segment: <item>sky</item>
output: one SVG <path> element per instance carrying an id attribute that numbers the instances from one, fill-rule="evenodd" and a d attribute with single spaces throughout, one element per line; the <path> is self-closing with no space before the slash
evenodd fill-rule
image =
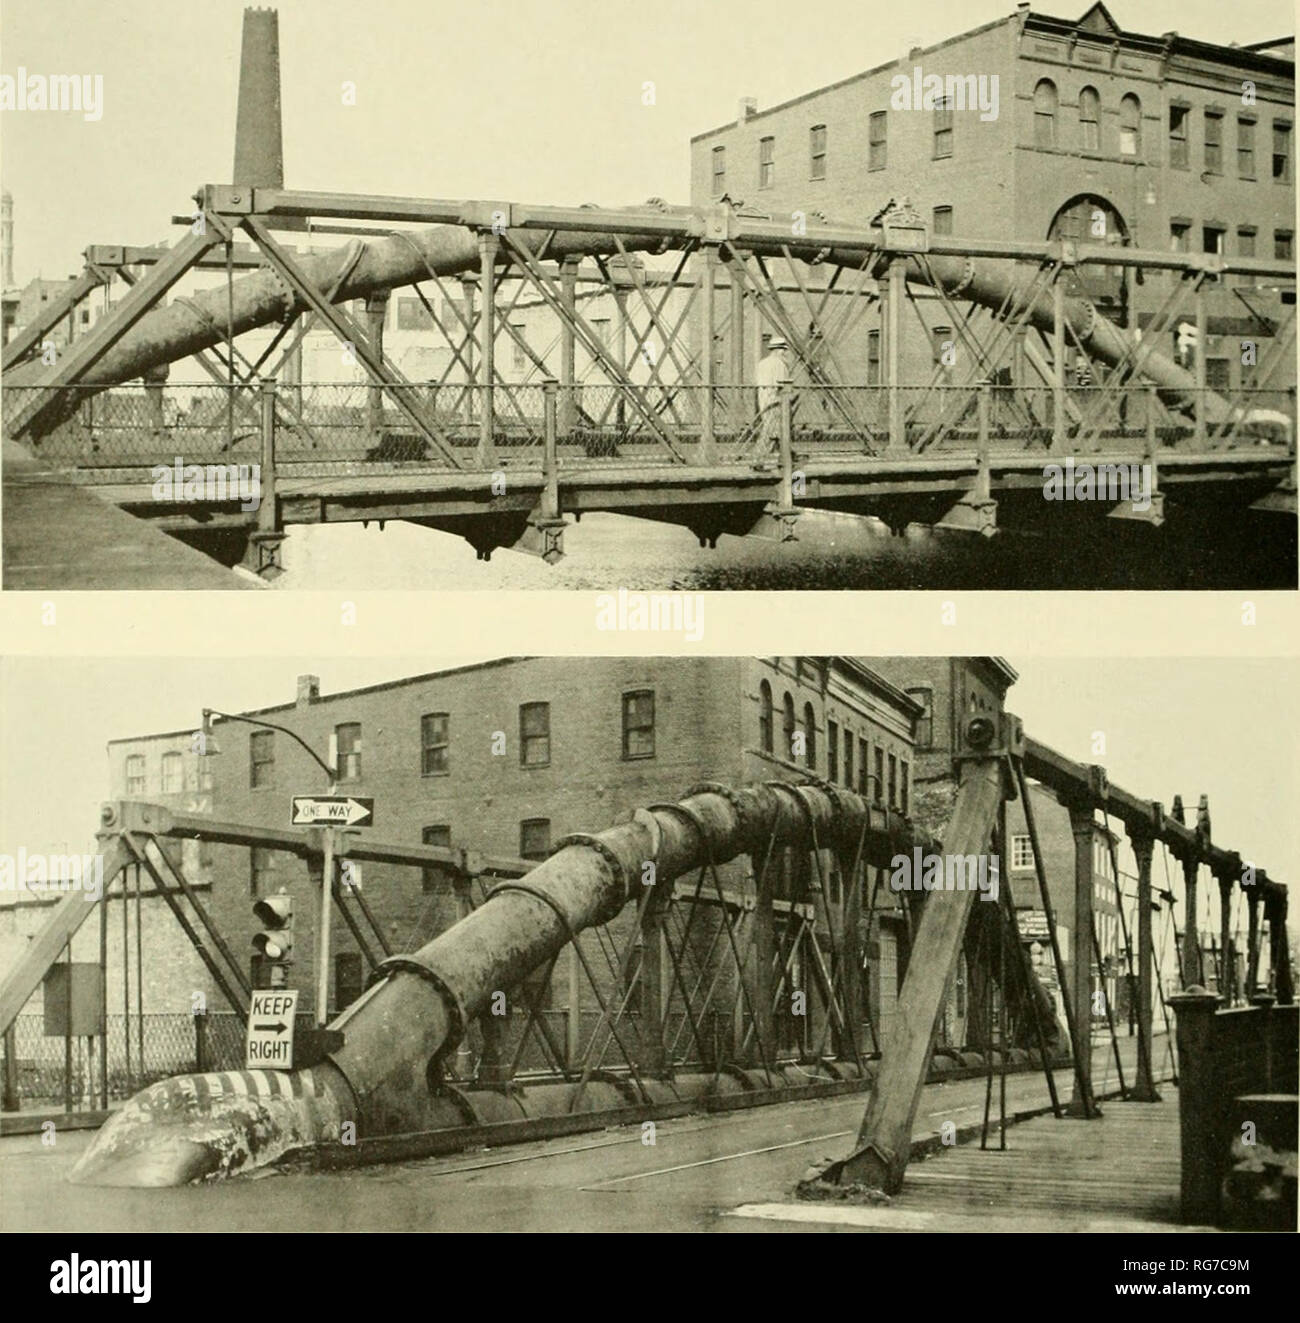
<path id="1" fill-rule="evenodd" d="M 1013 0 L 932 0 L 924 6 L 863 4 L 861 0 L 820 0 L 814 19 L 776 0 L 659 0 L 651 5 L 623 0 L 495 0 L 491 5 L 431 4 L 421 0 L 284 0 L 279 4 L 286 185 L 296 188 L 433 197 L 627 205 L 658 197 L 689 201 L 689 137 L 733 119 L 741 96 L 756 96 L 760 110 L 1014 12 Z M 231 172 L 242 0 L 177 5 L 174 0 L 4 0 L 0 7 L 0 73 L 102 74 L 103 116 L 92 123 L 75 114 L 9 110 L 0 115 L 0 182 L 15 195 L 16 279 L 65 276 L 79 270 L 87 243 L 151 243 L 176 237 L 168 222 L 201 183 L 227 181 Z M 1201 40 L 1244 44 L 1295 32 L 1291 0 L 1255 0 L 1236 6 L 1208 0 L 1116 0 L 1109 9 L 1123 28 L 1156 35 L 1173 30 Z M 1074 20 L 1089 7 L 1085 0 L 1045 0 L 1035 8 Z M 355 105 L 343 105 L 343 82 L 356 84 Z"/>
<path id="2" fill-rule="evenodd" d="M 1300 887 L 1300 833 L 1292 807 L 1300 800 L 1300 759 L 1294 734 L 1300 725 L 1300 662 L 1290 659 L 1075 659 L 1010 657 L 1019 675 L 1007 702 L 1033 736 L 1077 761 L 1102 763 L 1112 783 L 1169 806 L 1177 792 L 1192 811 L 1202 793 L 1209 794 L 1214 840 L 1266 868 L 1272 877 Z M 407 658 L 120 659 L 0 658 L 0 852 L 91 850 L 99 805 L 107 792 L 106 743 L 111 738 L 197 728 L 202 706 L 235 711 L 293 701 L 299 674 L 319 675 L 323 694 L 487 659 L 481 656 Z M 1104 756 L 1091 753 L 1096 731 L 1107 736 Z M 610 824 L 592 818 L 593 832 Z"/>

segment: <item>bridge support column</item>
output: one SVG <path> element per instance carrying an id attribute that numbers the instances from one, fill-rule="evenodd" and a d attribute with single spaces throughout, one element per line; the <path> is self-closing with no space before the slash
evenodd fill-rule
<path id="1" fill-rule="evenodd" d="M 281 548 L 286 536 L 279 518 L 276 484 L 276 443 L 277 439 L 276 402 L 277 387 L 273 380 L 262 380 L 259 388 L 261 407 L 261 433 L 260 490 L 256 529 L 249 536 L 249 544 L 245 560 L 249 568 L 264 579 L 273 580 L 282 574 Z"/>
<path id="2" fill-rule="evenodd" d="M 660 890 L 652 883 L 643 909 L 638 936 L 640 971 L 640 1002 L 639 1065 L 642 1073 L 661 1078 L 667 1073 L 667 1057 L 664 1038 L 665 980 L 664 922 L 666 901 L 671 899 L 671 889 Z"/>
<path id="3" fill-rule="evenodd" d="M 1195 440 L 1198 450 L 1203 451 L 1207 443 L 1206 415 L 1207 389 L 1207 327 L 1206 280 L 1201 279 L 1196 282 L 1194 295 L 1196 333 L 1197 337 L 1195 371 L 1196 390 L 1195 411 Z"/>
<path id="4" fill-rule="evenodd" d="M 1259 956 L 1259 902 L 1258 887 L 1253 885 L 1245 889 L 1248 909 L 1248 942 L 1244 992 L 1248 1001 L 1255 993 L 1258 976 Z"/>
<path id="5" fill-rule="evenodd" d="M 558 487 L 557 382 L 548 378 L 543 384 L 544 426 L 543 453 L 543 488 L 538 505 L 528 517 L 527 526 L 514 545 L 515 549 L 537 555 L 548 564 L 557 563 L 563 556 L 563 535 L 566 523 L 560 512 Z"/>
<path id="6" fill-rule="evenodd" d="M 1217 975 L 1217 990 L 1223 1004 L 1231 1005 L 1234 1000 L 1230 911 L 1233 876 L 1226 871 L 1216 875 L 1220 899 L 1220 934 Z"/>
<path id="7" fill-rule="evenodd" d="M 862 914 L 862 895 L 865 866 L 858 863 L 844 879 L 845 894 L 840 942 L 840 986 L 845 1026 L 837 1038 L 837 1055 L 842 1059 L 860 1060 L 863 1050 L 862 1028 L 863 1012 L 860 930 Z"/>
<path id="8" fill-rule="evenodd" d="M 481 410 L 479 422 L 478 463 L 482 469 L 491 469 L 495 463 L 494 442 L 494 404 L 496 323 L 495 318 L 495 265 L 498 243 L 496 235 L 487 230 L 479 234 L 481 310 L 480 328 L 479 383 L 481 387 Z"/>
<path id="9" fill-rule="evenodd" d="M 906 453 L 905 412 L 900 383 L 902 312 L 906 294 L 906 265 L 903 259 L 895 258 L 890 263 L 888 270 L 885 337 L 886 347 L 886 374 L 888 390 L 889 439 L 887 450 L 892 456 Z"/>
<path id="10" fill-rule="evenodd" d="M 733 427 L 738 432 L 743 428 L 747 413 L 743 388 L 745 380 L 745 302 L 744 283 L 738 270 L 743 260 L 739 254 L 733 253 L 730 269 L 730 356 L 731 398 Z"/>
<path id="11" fill-rule="evenodd" d="M 463 354 L 466 375 L 465 386 L 465 417 L 467 423 L 473 424 L 476 414 L 475 388 L 478 381 L 475 350 L 476 336 L 476 278 L 470 275 L 461 277 L 465 324 L 468 329 Z"/>
<path id="12" fill-rule="evenodd" d="M 1073 1094 L 1066 1111 L 1067 1116 L 1083 1119 L 1091 1119 L 1099 1116 L 1091 1086 L 1093 906 L 1093 845 L 1095 833 L 1094 812 L 1090 802 L 1085 805 L 1068 806 L 1074 845 L 1074 908 L 1070 953 L 1071 999 L 1074 1007 L 1076 1065 Z"/>
<path id="13" fill-rule="evenodd" d="M 753 1010 L 755 1051 L 749 1059 L 758 1062 L 775 1060 L 776 1046 L 773 1021 L 774 975 L 773 967 L 776 951 L 773 904 L 776 875 L 780 867 L 781 847 L 774 847 L 766 861 L 756 856 L 750 858 L 755 877 L 755 907 L 751 917 L 754 927 L 753 955 L 742 975 L 748 982 L 748 1001 Z M 745 1035 L 742 1027 L 736 1037 L 742 1043 Z M 745 999 L 741 998 L 738 1004 L 743 1008 Z"/>
<path id="14" fill-rule="evenodd" d="M 702 300 L 702 326 L 701 351 L 702 397 L 700 406 L 701 420 L 699 463 L 707 466 L 717 462 L 714 422 L 714 368 L 715 283 L 717 263 L 716 251 L 711 247 L 706 247 L 701 256 L 700 276 Z"/>
<path id="15" fill-rule="evenodd" d="M 561 264 L 561 302 L 564 313 L 560 329 L 560 387 L 558 424 L 561 435 L 571 437 L 576 427 L 575 358 L 576 285 L 580 261 L 577 257 L 566 257 Z"/>
<path id="16" fill-rule="evenodd" d="M 1185 910 L 1183 949 L 1183 972 L 1184 988 L 1202 985 L 1202 967 L 1197 915 L 1197 890 L 1199 870 L 1199 860 L 1194 853 L 1188 852 L 1181 859 L 1184 874 Z"/>
<path id="17" fill-rule="evenodd" d="M 1053 330 L 1052 353 L 1053 424 L 1052 451 L 1056 455 L 1064 452 L 1067 438 L 1068 421 L 1066 412 L 1065 367 L 1066 339 L 1065 330 L 1065 292 L 1059 268 L 1053 281 Z"/>
<path id="18" fill-rule="evenodd" d="M 1138 934 L 1137 1005 L 1136 1009 L 1138 1038 L 1136 1077 L 1133 1089 L 1129 1096 L 1132 1101 L 1157 1102 L 1161 1100 L 1154 1081 L 1153 1052 L 1153 986 L 1154 960 L 1151 872 L 1154 840 L 1150 834 L 1130 832 L 1129 839 L 1136 860 L 1138 875 Z"/>
<path id="19" fill-rule="evenodd" d="M 389 297 L 389 290 L 378 290 L 368 296 L 366 302 L 368 337 L 374 358 L 380 363 L 384 363 L 384 333 Z M 368 390 L 367 427 L 373 446 L 382 444 L 383 424 L 383 388 L 377 384 L 372 384 Z"/>

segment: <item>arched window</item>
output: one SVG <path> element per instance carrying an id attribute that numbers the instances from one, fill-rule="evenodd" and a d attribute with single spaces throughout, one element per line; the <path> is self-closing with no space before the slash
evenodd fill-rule
<path id="1" fill-rule="evenodd" d="M 804 709 L 805 757 L 806 766 L 815 770 L 817 765 L 816 752 L 816 723 L 814 710 L 811 703 L 806 703 Z"/>
<path id="2" fill-rule="evenodd" d="M 1136 95 L 1129 93 L 1122 98 L 1120 105 L 1120 153 L 1126 155 L 1141 156 L 1141 103 Z"/>
<path id="3" fill-rule="evenodd" d="M 1096 89 L 1086 85 L 1079 93 L 1079 114 L 1083 151 L 1100 151 L 1100 98 Z"/>
<path id="4" fill-rule="evenodd" d="M 760 740 L 761 750 L 766 753 L 773 753 L 773 699 L 771 687 L 767 680 L 763 680 L 760 686 Z"/>
<path id="5" fill-rule="evenodd" d="M 782 757 L 788 759 L 793 756 L 794 738 L 796 730 L 795 703 L 792 696 L 787 692 L 784 697 L 783 725 L 784 743 Z"/>
<path id="6" fill-rule="evenodd" d="M 1055 84 L 1050 79 L 1041 79 L 1034 89 L 1034 146 L 1042 148 L 1056 147 L 1056 119 L 1058 104 L 1058 96 Z"/>

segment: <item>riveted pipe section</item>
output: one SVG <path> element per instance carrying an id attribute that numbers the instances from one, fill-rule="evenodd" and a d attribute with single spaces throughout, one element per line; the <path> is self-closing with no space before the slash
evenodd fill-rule
<path id="1" fill-rule="evenodd" d="M 883 868 L 897 852 L 938 844 L 897 814 L 876 809 L 854 793 L 817 783 L 798 787 L 773 783 L 737 789 L 713 784 L 698 786 L 679 802 L 638 810 L 599 835 L 570 837 L 523 879 L 500 884 L 480 907 L 416 952 L 383 963 L 372 986 L 333 1022 L 345 1043 L 322 1065 L 293 1072 L 241 1072 L 251 1080 L 241 1089 L 212 1089 L 205 1076 L 178 1077 L 138 1094 L 102 1128 L 73 1171 L 72 1180 L 91 1184 L 174 1185 L 263 1166 L 295 1147 L 337 1141 L 346 1122 L 360 1138 L 446 1126 L 450 1105 L 439 1079 L 439 1064 L 459 1041 L 468 1022 L 485 1009 L 495 991 L 509 989 L 561 950 L 580 931 L 611 920 L 648 885 L 666 886 L 683 874 L 748 853 L 762 857 L 771 839 L 784 846 L 833 848 Z M 678 1092 L 688 1097 L 691 1086 L 678 1082 Z"/>

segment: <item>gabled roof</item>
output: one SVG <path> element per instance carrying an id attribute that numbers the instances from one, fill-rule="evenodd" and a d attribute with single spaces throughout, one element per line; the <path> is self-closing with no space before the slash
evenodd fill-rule
<path id="1" fill-rule="evenodd" d="M 1103 3 L 1098 0 L 1077 22 L 1076 26 L 1081 29 L 1096 33 L 1120 36 L 1121 29 Z"/>

